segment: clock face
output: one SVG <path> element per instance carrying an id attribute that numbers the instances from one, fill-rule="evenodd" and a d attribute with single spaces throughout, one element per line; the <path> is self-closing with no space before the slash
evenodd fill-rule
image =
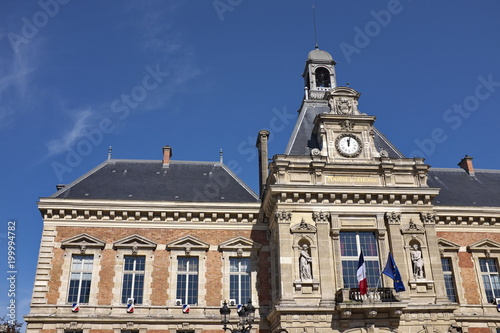
<path id="1" fill-rule="evenodd" d="M 340 154 L 345 157 L 354 157 L 358 156 L 361 152 L 362 145 L 359 139 L 355 135 L 349 134 L 344 134 L 337 137 L 336 143 L 337 149 Z"/>

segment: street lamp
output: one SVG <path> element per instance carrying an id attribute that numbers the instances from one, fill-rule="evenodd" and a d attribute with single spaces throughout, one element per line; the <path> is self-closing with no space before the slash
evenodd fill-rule
<path id="1" fill-rule="evenodd" d="M 229 316 L 231 311 L 227 304 L 225 300 L 223 305 L 220 309 L 221 319 L 222 317 L 221 323 L 222 321 L 224 331 L 228 330 L 232 333 L 249 333 L 252 327 L 252 323 L 254 320 L 255 308 L 252 303 L 250 299 L 246 305 L 241 305 L 238 309 L 239 321 L 237 330 L 232 329 L 226 326 L 229 324 Z"/>

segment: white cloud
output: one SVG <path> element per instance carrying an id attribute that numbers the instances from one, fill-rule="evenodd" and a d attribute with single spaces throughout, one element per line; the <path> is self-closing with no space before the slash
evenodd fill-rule
<path id="1" fill-rule="evenodd" d="M 11 47 L 0 49 L 0 129 L 13 126 L 15 125 L 15 114 L 22 112 L 29 112 L 33 111 L 33 105 L 37 103 L 38 93 L 32 82 L 36 79 L 35 72 L 43 62 L 44 56 L 43 48 L 46 41 L 42 38 L 36 38 L 23 48 L 22 52 L 15 53 Z M 8 44 L 4 38 L 3 42 Z"/>
<path id="2" fill-rule="evenodd" d="M 91 119 L 94 113 L 89 109 L 88 109 L 71 112 L 75 114 L 72 128 L 64 133 L 60 138 L 51 140 L 48 142 L 46 144 L 49 154 L 49 156 L 59 154 L 67 151 L 81 138 L 85 135 L 90 127 L 94 125 Z"/>

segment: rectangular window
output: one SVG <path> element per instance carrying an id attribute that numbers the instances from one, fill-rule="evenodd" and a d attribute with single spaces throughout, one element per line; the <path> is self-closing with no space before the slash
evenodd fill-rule
<path id="1" fill-rule="evenodd" d="M 251 283 L 250 266 L 250 258 L 230 258 L 230 299 L 235 300 L 236 304 L 246 304 L 251 298 L 250 287 Z"/>
<path id="2" fill-rule="evenodd" d="M 342 262 L 343 280 L 344 288 L 357 288 L 358 284 L 356 275 L 358 266 L 359 256 L 361 249 L 363 250 L 364 260 L 365 262 L 368 286 L 375 288 L 379 284 L 380 272 L 380 267 L 377 242 L 374 232 L 341 232 L 340 236 L 341 258 Z"/>
<path id="3" fill-rule="evenodd" d="M 176 300 L 178 300 L 183 304 L 188 304 L 193 305 L 197 304 L 198 300 L 198 257 L 178 257 L 177 282 L 176 296 Z"/>
<path id="4" fill-rule="evenodd" d="M 72 261 L 70 277 L 70 282 L 68 296 L 68 303 L 88 303 L 89 301 L 91 282 L 92 277 L 93 261 L 93 255 L 75 255 L 72 257 Z"/>
<path id="5" fill-rule="evenodd" d="M 143 300 L 144 279 L 145 273 L 145 256 L 125 256 L 124 261 L 123 288 L 122 286 L 122 303 L 126 305 L 129 298 L 134 298 L 134 304 L 142 304 Z"/>
<path id="6" fill-rule="evenodd" d="M 496 263 L 495 259 L 479 259 L 480 267 L 483 283 L 485 289 L 487 301 L 492 302 L 495 298 L 500 297 L 500 281 L 497 263 Z"/>
<path id="7" fill-rule="evenodd" d="M 454 278 L 452 270 L 451 262 L 450 258 L 441 258 L 442 267 L 443 269 L 445 286 L 448 299 L 452 302 L 457 302 L 456 292 Z"/>

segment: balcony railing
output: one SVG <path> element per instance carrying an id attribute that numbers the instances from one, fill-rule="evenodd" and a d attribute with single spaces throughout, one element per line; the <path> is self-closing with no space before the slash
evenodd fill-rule
<path id="1" fill-rule="evenodd" d="M 356 302 L 399 302 L 400 300 L 395 296 L 394 289 L 390 288 L 383 287 L 381 288 L 370 288 L 367 294 L 361 295 L 359 288 L 344 288 L 337 291 L 336 297 L 337 303 Z"/>

